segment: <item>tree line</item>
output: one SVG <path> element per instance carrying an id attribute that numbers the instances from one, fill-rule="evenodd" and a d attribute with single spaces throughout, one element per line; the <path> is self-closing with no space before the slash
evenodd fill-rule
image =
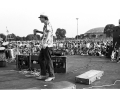
<path id="1" fill-rule="evenodd" d="M 14 33 L 6 35 L 2 33 L 0 33 L 0 39 L 1 37 L 4 41 L 8 40 L 6 41 L 22 41 L 35 40 L 41 40 L 42 36 L 38 35 L 37 33 L 37 35 L 31 34 L 26 35 L 28 36 L 23 36 L 23 37 L 15 35 Z M 55 33 L 55 36 L 53 36 L 54 40 L 61 40 L 66 38 L 65 34 L 66 36 L 66 30 L 64 29 L 58 28 Z"/>
<path id="2" fill-rule="evenodd" d="M 7 40 L 11 41 L 9 40 L 20 41 L 35 40 L 40 40 L 41 38 L 41 36 L 40 35 L 28 34 L 27 36 L 23 36 L 23 37 L 15 35 L 14 33 L 10 34 L 9 33 L 6 37 L 6 35 L 2 33 L 0 33 L 0 37 L 4 39 L 2 40 Z M 58 28 L 55 33 L 55 37 L 54 35 L 53 38 L 55 40 L 60 40 L 67 39 L 66 34 L 66 30 L 64 29 Z M 104 33 L 102 34 L 106 34 L 106 37 L 113 37 L 113 33 L 115 25 L 113 24 L 107 24 L 104 29 Z M 81 35 L 77 35 L 76 34 L 75 39 L 80 39 L 89 38 L 89 34 L 79 34 Z M 96 35 L 94 34 L 90 36 L 93 38 L 95 38 Z"/>

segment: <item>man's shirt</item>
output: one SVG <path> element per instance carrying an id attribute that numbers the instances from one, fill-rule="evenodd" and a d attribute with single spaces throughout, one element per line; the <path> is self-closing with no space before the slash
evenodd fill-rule
<path id="1" fill-rule="evenodd" d="M 43 44 L 48 47 L 53 47 L 53 30 L 51 25 L 48 21 L 47 25 L 44 25 L 43 30 L 43 35 L 42 44 Z"/>

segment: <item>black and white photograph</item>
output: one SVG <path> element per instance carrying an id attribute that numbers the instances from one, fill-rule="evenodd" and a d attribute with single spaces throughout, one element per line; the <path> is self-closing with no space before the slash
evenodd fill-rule
<path id="1" fill-rule="evenodd" d="M 0 0 L 0 89 L 11 90 L 30 90 L 53 89 L 120 89 L 120 0 Z"/>

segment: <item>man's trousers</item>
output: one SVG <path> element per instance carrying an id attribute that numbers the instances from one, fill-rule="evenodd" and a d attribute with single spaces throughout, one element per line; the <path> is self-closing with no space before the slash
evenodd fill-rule
<path id="1" fill-rule="evenodd" d="M 44 75 L 44 77 L 47 73 L 48 71 L 49 77 L 54 77 L 55 75 L 54 74 L 54 70 L 53 63 L 51 57 L 51 53 L 50 52 L 51 48 L 50 47 L 46 47 L 45 49 L 42 48 L 39 55 L 39 62 L 41 70 L 41 75 Z"/>

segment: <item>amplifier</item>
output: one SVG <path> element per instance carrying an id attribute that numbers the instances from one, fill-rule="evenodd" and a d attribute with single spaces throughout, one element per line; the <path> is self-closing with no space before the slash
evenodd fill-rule
<path id="1" fill-rule="evenodd" d="M 52 56 L 53 64 L 54 68 L 54 72 L 57 73 L 66 73 L 66 57 L 64 56 Z"/>
<path id="2" fill-rule="evenodd" d="M 29 69 L 29 55 L 19 55 L 15 56 L 17 57 L 17 63 L 16 61 L 17 67 L 19 70 L 24 69 Z"/>
<path id="3" fill-rule="evenodd" d="M 38 55 L 32 55 L 30 56 L 31 62 L 31 69 L 36 69 L 34 68 L 39 69 L 40 69 L 40 66 L 38 60 Z"/>
<path id="4" fill-rule="evenodd" d="M 52 58 L 54 70 L 55 73 L 66 73 L 66 57 L 64 56 L 53 56 L 50 58 Z M 31 55 L 31 68 L 34 69 L 32 68 L 40 69 L 40 66 L 38 60 L 38 55 Z"/>
<path id="5" fill-rule="evenodd" d="M 40 68 L 40 67 L 38 63 L 38 56 L 36 55 L 17 55 L 17 63 L 16 61 L 17 67 L 19 70 L 24 69 L 31 69 L 31 70 L 35 68 L 38 68 L 36 69 Z M 31 63 L 31 64 L 30 65 L 30 63 Z"/>
<path id="6" fill-rule="evenodd" d="M 39 62 L 38 57 L 38 55 L 29 55 L 31 56 L 27 55 L 29 56 L 25 55 L 18 55 L 18 61 L 17 59 L 18 63 L 17 66 L 18 64 L 18 69 L 21 69 L 19 70 L 24 69 L 36 69 L 34 68 L 39 69 L 40 69 L 40 66 L 38 60 Z M 52 58 L 54 70 L 55 73 L 66 73 L 66 57 L 64 56 L 53 56 L 50 58 Z"/>
<path id="7" fill-rule="evenodd" d="M 64 56 L 65 55 L 65 51 L 63 50 L 53 50 L 52 53 L 53 56 Z"/>
<path id="8" fill-rule="evenodd" d="M 6 67 L 6 61 L 0 61 L 0 67 Z"/>
<path id="9" fill-rule="evenodd" d="M 91 71 L 88 71 L 82 74 L 75 77 L 75 81 L 82 84 L 87 84 L 87 85 L 91 84 L 98 79 L 99 79 L 103 76 L 104 72 L 104 71 L 93 70 L 89 70 Z"/>

